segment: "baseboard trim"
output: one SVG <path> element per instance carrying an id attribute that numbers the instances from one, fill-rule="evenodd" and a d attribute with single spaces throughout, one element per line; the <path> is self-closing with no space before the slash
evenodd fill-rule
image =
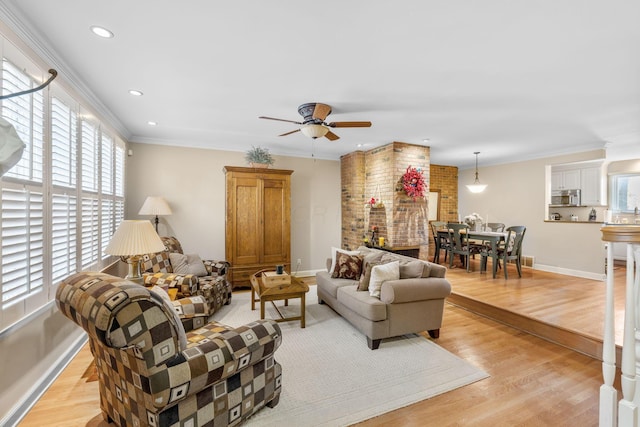
<path id="1" fill-rule="evenodd" d="M 536 263 L 533 270 L 538 270 L 550 272 L 560 274 L 583 278 L 594 280 L 605 281 L 607 275 L 598 273 L 569 269 L 555 266 L 545 265 Z"/>
<path id="2" fill-rule="evenodd" d="M 40 381 L 33 386 L 27 394 L 0 422 L 0 426 L 15 427 L 25 417 L 28 412 L 37 402 L 48 389 L 81 349 L 88 341 L 88 335 L 82 334 L 68 349 L 64 354 L 62 354 L 46 373 L 42 376 Z"/>
<path id="3" fill-rule="evenodd" d="M 315 276 L 317 272 L 322 271 L 327 271 L 324 269 L 320 269 L 316 270 L 310 270 L 294 272 L 293 276 L 294 275 L 296 277 L 310 277 Z"/>

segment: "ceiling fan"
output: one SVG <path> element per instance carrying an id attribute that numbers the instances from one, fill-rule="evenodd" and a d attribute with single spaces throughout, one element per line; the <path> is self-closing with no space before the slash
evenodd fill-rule
<path id="1" fill-rule="evenodd" d="M 282 121 L 301 125 L 300 128 L 280 135 L 278 136 L 286 136 L 300 131 L 306 136 L 315 139 L 323 136 L 332 141 L 339 139 L 339 136 L 331 132 L 330 128 L 365 127 L 370 127 L 372 122 L 366 121 L 330 122 L 325 122 L 326 117 L 331 113 L 331 108 L 329 105 L 320 103 L 306 103 L 298 106 L 298 112 L 303 118 L 303 122 L 262 116 L 258 118 L 263 119 Z"/>

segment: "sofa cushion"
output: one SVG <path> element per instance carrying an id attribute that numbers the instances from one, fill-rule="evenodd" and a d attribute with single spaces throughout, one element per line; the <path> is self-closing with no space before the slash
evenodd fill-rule
<path id="1" fill-rule="evenodd" d="M 384 254 L 384 252 L 380 251 L 375 251 L 369 250 L 367 251 L 360 251 L 360 253 L 364 255 L 364 262 L 368 262 L 375 263 L 380 262 L 381 259 Z"/>
<path id="2" fill-rule="evenodd" d="M 425 264 L 422 261 L 416 260 L 415 261 L 401 262 L 399 266 L 399 271 L 400 279 L 414 278 L 418 278 L 422 277 Z"/>
<path id="3" fill-rule="evenodd" d="M 353 280 L 347 279 L 331 278 L 330 273 L 323 271 L 318 271 L 316 274 L 317 287 L 323 289 L 327 294 L 333 298 L 337 298 L 337 292 L 339 288 L 347 286 L 352 286 L 357 285 L 358 282 Z"/>
<path id="4" fill-rule="evenodd" d="M 358 251 L 349 251 L 334 247 L 332 247 L 331 250 L 331 264 L 328 270 L 330 274 L 334 271 L 336 262 L 336 256 L 337 252 L 341 252 L 350 255 L 358 255 L 361 253 Z"/>
<path id="5" fill-rule="evenodd" d="M 208 272 L 203 262 L 197 254 L 187 254 L 175 253 L 171 252 L 169 256 L 172 266 L 174 272 L 178 274 L 193 274 L 200 277 L 208 275 Z"/>
<path id="6" fill-rule="evenodd" d="M 355 286 L 342 286 L 337 291 L 338 301 L 352 311 L 356 313 L 360 316 L 371 321 L 383 321 L 387 319 L 387 309 L 386 304 L 379 300 L 378 298 L 372 297 L 366 292 L 358 292 Z"/>
<path id="7" fill-rule="evenodd" d="M 334 269 L 331 276 L 333 278 L 339 278 L 357 280 L 361 277 L 364 256 L 360 255 L 349 255 L 343 252 L 337 251 L 336 256 L 335 268 Z"/>
<path id="8" fill-rule="evenodd" d="M 363 264 L 362 274 L 359 280 L 358 286 L 357 287 L 357 291 L 368 291 L 370 283 L 371 276 L 371 272 L 373 267 L 382 263 L 380 260 L 374 261 L 367 261 L 366 258 Z"/>
<path id="9" fill-rule="evenodd" d="M 371 273 L 371 278 L 369 286 L 369 294 L 374 297 L 379 298 L 380 296 L 380 290 L 383 282 L 390 280 L 399 280 L 399 261 L 394 261 L 384 264 L 373 266 Z"/>
<path id="10" fill-rule="evenodd" d="M 163 250 L 162 252 L 150 254 L 146 254 L 142 256 L 140 269 L 144 272 L 153 273 L 173 273 L 172 266 L 169 257 L 169 252 Z"/>
<path id="11" fill-rule="evenodd" d="M 411 265 L 412 268 L 416 268 L 416 270 L 412 269 L 412 273 L 409 273 L 409 270 L 405 269 L 405 274 L 413 274 L 410 276 L 405 277 L 407 278 L 424 277 L 422 278 L 430 277 L 431 273 L 431 263 L 421 260 L 416 259 L 401 255 L 390 253 L 386 253 L 382 255 L 382 261 L 386 263 L 392 261 L 399 261 L 401 267 L 404 266 Z M 414 276 L 414 271 L 417 275 L 417 266 L 416 262 L 420 263 L 422 268 L 421 275 Z M 401 278 L 404 278 L 401 273 Z"/>

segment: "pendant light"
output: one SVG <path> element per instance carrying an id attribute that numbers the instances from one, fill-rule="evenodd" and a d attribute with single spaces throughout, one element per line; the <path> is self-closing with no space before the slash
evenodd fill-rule
<path id="1" fill-rule="evenodd" d="M 473 193 L 479 193 L 484 191 L 487 186 L 486 184 L 481 184 L 478 177 L 478 154 L 481 152 L 474 152 L 474 153 L 476 157 L 475 178 L 474 183 L 472 184 L 467 185 L 467 188 Z"/>

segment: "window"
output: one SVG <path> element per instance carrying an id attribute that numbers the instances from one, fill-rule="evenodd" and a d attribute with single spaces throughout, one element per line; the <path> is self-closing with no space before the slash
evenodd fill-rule
<path id="1" fill-rule="evenodd" d="M 117 226 L 124 217 L 124 193 L 125 143 L 108 132 L 104 125 L 87 114 L 81 114 L 82 106 L 54 83 L 44 90 L 0 101 L 0 112 L 16 129 L 25 146 L 23 157 L 0 181 L 0 280 L 0 331 L 53 299 L 59 281 L 77 271 L 94 268 L 102 260 L 107 258 L 104 250 Z M 29 66 L 18 65 L 4 55 L 2 63 L 1 93 L 6 94 L 29 89 L 41 84 L 31 76 L 39 74 L 37 68 L 27 60 L 9 49 L 16 56 Z"/>
<path id="2" fill-rule="evenodd" d="M 18 299 L 35 292 L 43 291 L 43 269 L 44 265 L 43 254 L 44 237 L 43 232 L 43 198 L 42 193 L 29 190 L 21 190 L 2 189 L 2 247 L 2 307 Z"/>
<path id="3" fill-rule="evenodd" d="M 44 123 L 44 100 L 42 90 L 31 94 L 2 100 L 2 116 L 14 126 L 19 136 L 26 146 L 21 159 L 5 176 L 12 177 L 29 181 L 42 182 L 43 174 L 43 145 Z M 10 62 L 4 58 L 2 74 L 2 91 L 3 95 L 31 89 L 39 85 L 35 81 Z"/>
<path id="4" fill-rule="evenodd" d="M 42 92 L 36 92 L 28 95 L 2 100 L 2 116 L 13 125 L 25 146 L 22 158 L 5 176 L 14 179 L 12 183 L 3 184 L 1 196 L 2 210 L 0 231 L 2 238 L 0 248 L 2 259 L 2 273 L 1 303 L 3 307 L 27 296 L 42 291 L 44 283 L 44 197 L 43 177 L 44 173 L 43 155 L 44 115 L 44 100 Z M 3 59 L 2 92 L 4 94 L 27 90 L 37 86 L 36 82 L 8 60 Z"/>
<path id="5" fill-rule="evenodd" d="M 620 174 L 620 175 L 611 175 L 611 210 L 623 213 L 634 213 L 634 209 L 640 209 L 640 174 Z"/>

